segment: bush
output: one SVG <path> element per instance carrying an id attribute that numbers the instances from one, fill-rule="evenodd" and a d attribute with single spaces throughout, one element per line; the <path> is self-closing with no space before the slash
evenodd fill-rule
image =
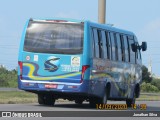
<path id="1" fill-rule="evenodd" d="M 148 72 L 148 68 L 146 66 L 142 66 L 142 81 L 148 83 L 149 83 L 153 80 L 152 79 L 150 72 Z"/>
<path id="2" fill-rule="evenodd" d="M 7 70 L 6 68 L 2 67 L 0 67 L 0 87 L 17 87 L 17 71 L 15 70 Z"/>
<path id="3" fill-rule="evenodd" d="M 155 86 L 150 83 L 146 83 L 144 81 L 141 85 L 141 91 L 144 92 L 159 92 L 159 89 Z"/>
<path id="4" fill-rule="evenodd" d="M 160 79 L 156 79 L 154 78 L 151 83 L 152 85 L 156 86 L 159 90 L 160 92 Z"/>

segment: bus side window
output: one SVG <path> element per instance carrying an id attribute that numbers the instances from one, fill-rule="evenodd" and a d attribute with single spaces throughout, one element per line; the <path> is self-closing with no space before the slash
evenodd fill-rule
<path id="1" fill-rule="evenodd" d="M 129 41 L 129 36 L 127 36 L 128 48 L 128 53 L 129 61 L 127 62 L 131 62 L 131 54 L 129 53 L 131 53 Z"/>
<path id="2" fill-rule="evenodd" d="M 95 50 L 95 44 L 94 35 L 94 31 L 92 27 L 91 31 L 92 43 L 92 56 L 94 59 L 96 51 Z"/>
<path id="3" fill-rule="evenodd" d="M 104 58 L 108 58 L 108 50 L 106 44 L 107 46 L 106 40 L 106 36 L 105 31 L 101 31 L 102 35 L 103 45 L 103 49 L 102 47 L 103 51 L 103 54 Z"/>
<path id="4" fill-rule="evenodd" d="M 123 35 L 120 35 L 121 45 L 122 50 L 121 48 L 122 54 L 122 61 L 125 61 L 125 51 L 124 44 Z"/>
<path id="5" fill-rule="evenodd" d="M 110 41 L 109 32 L 106 31 L 105 33 L 106 35 L 106 40 L 107 52 L 107 58 L 110 59 L 111 57 L 111 48 Z"/>
<path id="6" fill-rule="evenodd" d="M 99 58 L 104 58 L 103 44 L 102 37 L 101 30 L 96 31 L 98 32 L 98 38 L 99 52 Z"/>
<path id="7" fill-rule="evenodd" d="M 111 31 L 110 33 L 110 37 L 111 47 L 112 59 L 112 60 L 116 60 L 116 58 L 115 45 L 114 35 Z"/>
<path id="8" fill-rule="evenodd" d="M 93 39 L 94 37 L 93 41 L 94 39 L 95 51 L 95 57 L 98 58 L 99 58 L 99 49 L 98 38 L 97 29 L 94 28 L 93 31 L 93 37 L 94 35 Z"/>
<path id="9" fill-rule="evenodd" d="M 131 46 L 134 42 L 134 40 L 132 39 L 128 39 L 129 43 L 130 55 L 130 62 L 135 64 L 136 60 L 135 54 L 137 53 L 133 52 Z"/>
<path id="10" fill-rule="evenodd" d="M 122 48 L 121 43 L 120 34 L 118 32 L 116 35 L 117 42 L 118 52 L 118 61 L 122 61 Z"/>
<path id="11" fill-rule="evenodd" d="M 128 36 L 124 35 L 123 36 L 124 43 L 123 41 L 124 45 L 125 58 L 125 61 L 128 62 L 129 62 L 129 49 L 127 37 Z"/>
<path id="12" fill-rule="evenodd" d="M 118 49 L 117 40 L 116 33 L 114 33 L 115 46 L 115 57 L 117 62 L 119 57 L 118 53 Z"/>

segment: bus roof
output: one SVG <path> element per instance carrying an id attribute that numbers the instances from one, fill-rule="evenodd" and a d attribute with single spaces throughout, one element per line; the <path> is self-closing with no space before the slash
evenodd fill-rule
<path id="1" fill-rule="evenodd" d="M 130 35 L 134 35 L 134 33 L 129 31 L 117 28 L 110 25 L 105 24 L 101 24 L 93 22 L 86 20 L 81 20 L 66 18 L 48 18 L 40 19 L 42 18 L 38 19 L 33 19 L 31 18 L 28 20 L 33 21 L 43 21 L 41 22 L 45 21 L 43 22 L 47 21 L 54 22 L 59 22 L 64 23 L 62 22 L 73 23 L 86 23 L 84 22 L 89 23 L 90 26 L 102 29 L 104 29 L 112 31 L 121 33 Z"/>
<path id="2" fill-rule="evenodd" d="M 28 19 L 31 21 L 43 21 L 41 22 L 45 21 L 43 22 L 48 21 L 61 21 L 59 22 L 63 21 L 61 22 L 65 21 L 64 22 L 77 23 L 83 23 L 85 21 L 83 20 L 79 20 L 67 18 L 43 18 L 45 19 L 38 18 L 40 19 L 35 18 L 31 19 L 33 18 Z"/>
<path id="3" fill-rule="evenodd" d="M 125 34 L 132 35 L 133 37 L 134 33 L 133 32 L 121 29 L 114 27 L 110 25 L 105 24 L 101 24 L 88 21 L 88 22 L 90 26 L 98 28 L 107 30 L 120 33 Z"/>

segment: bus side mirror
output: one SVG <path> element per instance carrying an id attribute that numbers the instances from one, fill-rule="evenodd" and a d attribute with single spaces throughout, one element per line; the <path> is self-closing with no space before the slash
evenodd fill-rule
<path id="1" fill-rule="evenodd" d="M 133 52 L 137 52 L 138 47 L 137 46 L 134 42 L 132 45 L 131 43 L 131 47 Z"/>
<path id="2" fill-rule="evenodd" d="M 141 47 L 142 51 L 146 51 L 147 49 L 147 43 L 146 42 L 142 42 L 142 43 Z"/>

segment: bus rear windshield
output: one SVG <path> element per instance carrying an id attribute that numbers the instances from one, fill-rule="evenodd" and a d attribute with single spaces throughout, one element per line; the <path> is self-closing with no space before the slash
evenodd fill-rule
<path id="1" fill-rule="evenodd" d="M 26 33 L 24 45 L 24 51 L 40 53 L 44 53 L 61 54 L 78 54 L 82 53 L 83 47 L 83 42 L 84 26 L 83 24 L 73 23 L 60 23 L 42 22 L 35 22 L 31 21 L 28 26 Z"/>

